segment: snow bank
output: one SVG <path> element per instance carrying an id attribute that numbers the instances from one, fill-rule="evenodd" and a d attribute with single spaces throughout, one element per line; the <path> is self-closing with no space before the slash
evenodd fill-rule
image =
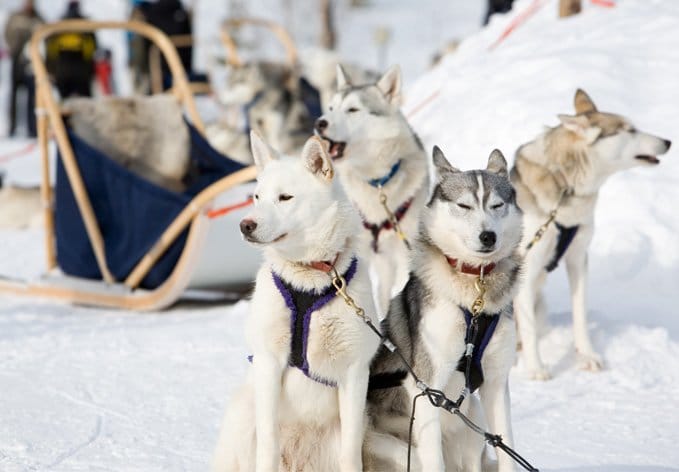
<path id="1" fill-rule="evenodd" d="M 676 331 L 679 326 L 671 317 L 679 300 L 679 214 L 673 206 L 679 201 L 679 147 L 677 129 L 679 118 L 679 88 L 674 78 L 679 74 L 679 2 L 656 0 L 643 1 L 619 0 L 616 8 L 603 8 L 584 2 L 584 13 L 567 19 L 557 19 L 557 0 L 551 0 L 493 51 L 488 50 L 517 13 L 496 17 L 487 28 L 463 42 L 458 51 L 437 68 L 424 76 L 408 90 L 406 111 L 436 92 L 438 96 L 411 118 L 413 124 L 428 148 L 437 143 L 453 163 L 462 168 L 484 167 L 489 153 L 496 146 L 511 160 L 518 146 L 534 138 L 545 125 L 555 126 L 558 113 L 573 113 L 573 96 L 577 86 L 586 90 L 601 110 L 622 114 L 632 120 L 639 129 L 673 140 L 675 144 L 658 167 L 634 169 L 613 177 L 603 188 L 596 216 L 596 233 L 591 248 L 591 285 L 590 307 L 602 316 L 654 325 L 661 321 Z M 565 285 L 560 280 L 550 286 L 551 308 L 569 310 Z M 519 13 L 529 7 L 534 0 L 516 1 L 515 12 Z"/>

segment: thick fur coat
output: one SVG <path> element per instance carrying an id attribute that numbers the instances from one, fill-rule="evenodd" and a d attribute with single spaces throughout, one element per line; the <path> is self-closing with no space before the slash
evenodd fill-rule
<path id="1" fill-rule="evenodd" d="M 555 222 L 564 227 L 578 227 L 576 235 L 563 257 L 567 269 L 572 301 L 574 340 L 580 367 L 589 370 L 602 369 L 603 361 L 592 345 L 588 330 L 586 290 L 587 274 L 587 250 L 593 236 L 595 211 L 599 190 L 608 177 L 619 171 L 638 166 L 652 166 L 660 163 L 656 156 L 666 153 L 670 146 L 670 141 L 637 130 L 629 121 L 618 115 L 598 111 L 590 97 L 581 89 L 574 94 L 575 116 L 559 115 L 561 125 L 546 130 L 535 139 L 519 148 L 511 174 L 511 180 L 516 189 L 518 202 L 524 213 L 525 233 L 521 248 L 526 248 L 540 226 L 548 220 L 551 211 L 556 210 Z M 548 226 L 542 238 L 526 252 L 526 276 L 515 302 L 515 308 L 526 371 L 529 377 L 535 379 L 546 379 L 551 376 L 538 351 L 538 319 L 545 314 L 546 308 L 541 292 L 547 273 L 546 268 L 553 259 L 559 236 L 557 226 L 553 223 Z"/>
<path id="2" fill-rule="evenodd" d="M 308 333 L 307 359 L 313 376 L 333 382 L 337 386 L 329 386 L 307 376 L 299 369 L 289 365 L 291 353 L 291 312 L 273 280 L 272 271 L 296 289 L 321 293 L 331 287 L 331 274 L 312 267 L 313 261 L 332 261 L 340 274 L 346 271 L 357 254 L 355 236 L 359 220 L 333 176 L 332 165 L 319 138 L 311 138 L 304 147 L 301 159 L 280 157 L 253 132 L 253 154 L 260 171 L 255 197 L 255 209 L 240 225 L 247 241 L 264 249 L 265 262 L 258 274 L 246 328 L 246 336 L 253 360 L 246 382 L 229 402 L 215 456 L 214 470 L 227 472 L 246 471 L 363 471 L 361 451 L 366 420 L 365 405 L 370 362 L 380 341 L 353 309 L 337 296 L 312 313 Z M 347 285 L 347 292 L 371 317 L 374 312 L 366 265 L 359 258 L 356 273 Z"/>

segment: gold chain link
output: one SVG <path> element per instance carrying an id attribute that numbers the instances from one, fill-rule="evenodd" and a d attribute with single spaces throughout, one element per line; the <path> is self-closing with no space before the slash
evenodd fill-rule
<path id="1" fill-rule="evenodd" d="M 481 273 L 478 278 L 475 282 L 475 288 L 477 292 L 477 296 L 472 305 L 471 310 L 473 316 L 479 315 L 483 310 L 485 306 L 485 302 L 484 298 L 486 291 L 486 283 L 483 277 L 483 273 Z"/>
<path id="2" fill-rule="evenodd" d="M 380 203 L 383 207 L 387 215 L 388 219 L 397 235 L 404 243 L 408 249 L 411 249 L 411 246 L 405 234 L 402 230 L 400 226 L 399 222 L 395 214 L 391 210 L 388 205 L 387 201 L 387 197 L 383 190 L 383 186 L 378 186 L 379 194 L 379 199 Z"/>
<path id="3" fill-rule="evenodd" d="M 336 294 L 342 297 L 346 304 L 355 311 L 356 315 L 360 317 L 362 320 L 366 321 L 365 310 L 357 305 L 354 300 L 346 291 L 346 281 L 343 276 L 339 274 L 333 265 L 332 271 L 333 269 L 332 283 L 336 290 Z"/>
<path id="4" fill-rule="evenodd" d="M 556 206 L 549 214 L 548 218 L 538 229 L 532 239 L 526 247 L 527 251 L 531 249 L 535 244 L 539 242 L 550 225 L 556 218 L 557 213 L 558 209 L 562 206 L 564 199 L 568 196 L 573 194 L 572 188 L 568 187 L 562 191 Z"/>

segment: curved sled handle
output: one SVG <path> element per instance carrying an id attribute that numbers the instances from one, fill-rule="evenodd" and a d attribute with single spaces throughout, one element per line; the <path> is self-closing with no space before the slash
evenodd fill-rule
<path id="1" fill-rule="evenodd" d="M 204 132 L 204 124 L 197 110 L 187 78 L 176 49 L 168 37 L 158 29 L 146 23 L 135 21 L 97 21 L 74 19 L 42 25 L 34 31 L 30 43 L 30 55 L 35 77 L 38 124 L 38 130 L 42 161 L 42 195 L 46 216 L 46 229 L 45 233 L 47 249 L 46 255 L 48 268 L 55 267 L 54 236 L 54 228 L 52 214 L 52 192 L 49 177 L 49 166 L 47 136 L 51 125 L 59 150 L 62 154 L 62 161 L 100 271 L 105 282 L 112 283 L 116 281 L 107 264 L 103 236 L 82 178 L 61 114 L 60 108 L 53 93 L 46 66 L 41 51 L 42 44 L 50 36 L 65 32 L 92 32 L 102 29 L 117 29 L 130 31 L 145 37 L 158 47 L 164 56 L 173 77 L 173 93 L 186 109 L 188 115 L 199 131 Z"/>
<path id="2" fill-rule="evenodd" d="M 157 28 L 147 23 L 135 20 L 127 21 L 97 21 L 77 19 L 60 21 L 43 25 L 36 29 L 31 39 L 30 48 L 31 61 L 34 67 L 37 86 L 48 85 L 48 76 L 45 64 L 41 54 L 41 43 L 52 35 L 65 32 L 93 32 L 103 29 L 118 29 L 128 31 L 143 36 L 159 49 L 168 65 L 173 79 L 173 90 L 177 98 L 183 103 L 192 122 L 202 133 L 204 125 L 195 105 L 192 92 L 185 72 L 175 46 L 170 38 Z"/>
<path id="3" fill-rule="evenodd" d="M 287 61 L 292 67 L 296 66 L 298 59 L 298 54 L 297 49 L 291 36 L 283 26 L 274 22 L 257 18 L 234 18 L 224 21 L 221 30 L 221 38 L 227 53 L 227 63 L 232 66 L 237 67 L 241 67 L 244 63 L 238 52 L 238 48 L 235 41 L 229 31 L 247 25 L 258 26 L 270 30 L 282 45 L 286 51 Z"/>

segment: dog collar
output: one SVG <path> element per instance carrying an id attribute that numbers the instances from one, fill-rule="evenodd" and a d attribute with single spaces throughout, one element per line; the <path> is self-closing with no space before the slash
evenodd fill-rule
<path id="1" fill-rule="evenodd" d="M 376 188 L 382 187 L 386 185 L 394 176 L 398 171 L 400 167 L 402 161 L 400 160 L 393 165 L 388 174 L 382 177 L 369 180 L 368 183 L 372 186 Z"/>
<path id="2" fill-rule="evenodd" d="M 313 262 L 302 264 L 316 270 L 321 271 L 325 273 L 330 273 L 333 269 L 340 255 L 339 251 L 333 260 L 317 261 L 311 261 Z"/>
<path id="3" fill-rule="evenodd" d="M 371 232 L 373 238 L 371 245 L 373 252 L 377 253 L 379 248 L 379 239 L 380 233 L 384 230 L 389 230 L 395 228 L 389 219 L 383 220 L 380 224 L 375 224 L 367 221 L 361 213 L 364 228 Z M 397 222 L 400 222 L 403 218 L 412 204 L 415 197 L 413 196 L 398 207 L 394 213 Z"/>
<path id="4" fill-rule="evenodd" d="M 458 259 L 453 258 L 446 256 L 446 260 L 452 268 L 457 270 L 464 274 L 479 276 L 482 271 L 484 275 L 488 275 L 496 266 L 495 262 L 486 265 L 480 266 L 475 266 L 465 263 L 459 264 Z"/>

